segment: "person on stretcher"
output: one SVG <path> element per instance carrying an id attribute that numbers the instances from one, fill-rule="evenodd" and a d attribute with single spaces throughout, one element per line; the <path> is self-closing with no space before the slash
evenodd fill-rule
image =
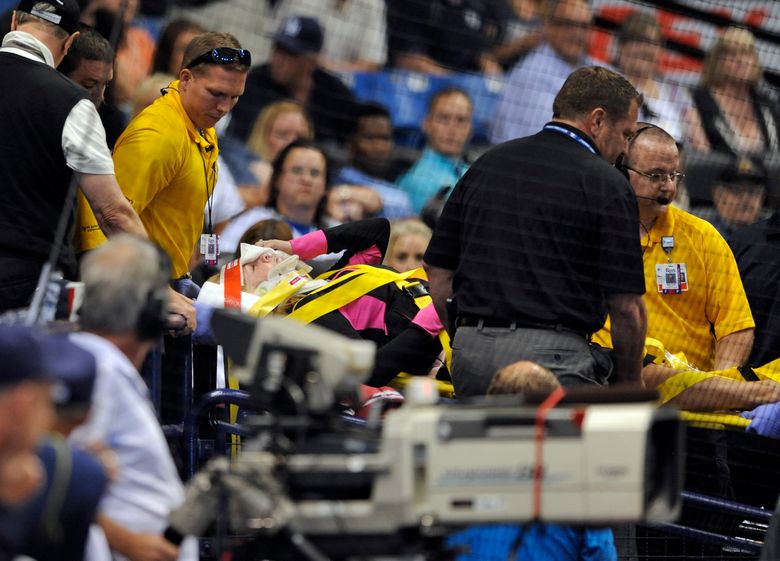
<path id="1" fill-rule="evenodd" d="M 439 336 L 444 329 L 428 297 L 424 272 L 420 269 L 401 274 L 380 265 L 385 254 L 390 233 L 390 223 L 381 217 L 316 231 L 292 240 L 259 240 L 253 245 L 241 244 L 240 257 L 222 268 L 219 278 L 205 283 L 198 300 L 210 306 L 238 309 L 260 318 L 269 313 L 283 313 L 307 323 L 316 323 L 349 337 L 373 340 L 377 345 L 375 367 L 366 384 L 374 387 L 385 385 L 401 372 L 417 375 L 426 375 L 442 349 Z M 343 251 L 341 258 L 332 269 L 314 280 L 308 275 L 310 268 L 303 262 L 322 254 Z"/>

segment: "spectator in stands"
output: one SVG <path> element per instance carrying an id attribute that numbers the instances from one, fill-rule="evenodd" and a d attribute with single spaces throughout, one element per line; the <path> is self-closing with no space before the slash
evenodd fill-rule
<path id="1" fill-rule="evenodd" d="M 630 144 L 625 158 L 619 165 L 627 172 L 639 202 L 639 227 L 642 243 L 645 281 L 648 288 L 644 298 L 648 314 L 647 336 L 662 342 L 671 353 L 684 353 L 690 365 L 699 370 L 723 369 L 744 364 L 750 352 L 755 326 L 734 258 L 726 242 L 709 223 L 670 205 L 674 199 L 681 176 L 679 154 L 674 138 L 660 128 L 653 125 L 642 124 Z M 610 321 L 594 337 L 595 343 L 612 347 L 609 337 Z M 660 381 L 645 378 L 645 384 L 654 388 Z"/>
<path id="2" fill-rule="evenodd" d="M 183 19 L 177 19 L 169 22 L 161 32 L 155 50 L 152 68 L 152 75 L 145 79 L 136 89 L 133 94 L 130 118 L 134 117 L 161 95 L 161 89 L 175 79 L 182 67 L 183 56 L 186 48 L 194 37 L 206 31 L 196 23 Z"/>
<path id="3" fill-rule="evenodd" d="M 238 240 L 250 226 L 262 220 L 272 218 L 285 220 L 292 230 L 294 238 L 325 226 L 329 224 L 325 211 L 330 184 L 328 174 L 328 162 L 325 153 L 312 141 L 300 139 L 293 142 L 283 149 L 273 163 L 273 171 L 270 181 L 270 193 L 268 206 L 249 209 L 232 221 L 221 233 L 221 243 L 227 252 L 237 248 Z"/>
<path id="4" fill-rule="evenodd" d="M 780 120 L 775 105 L 758 90 L 763 71 L 759 59 L 754 36 L 746 29 L 733 27 L 725 30 L 707 55 L 699 86 L 693 92 L 694 109 L 689 114 L 686 141 L 691 149 L 701 151 L 715 150 L 737 156 L 764 156 L 768 154 L 777 154 L 780 150 Z"/>
<path id="5" fill-rule="evenodd" d="M 87 27 L 82 27 L 70 50 L 63 59 L 62 63 L 58 66 L 58 70 L 88 91 L 92 101 L 97 108 L 104 102 L 106 86 L 113 80 L 113 72 L 114 52 L 109 42 L 96 31 Z"/>
<path id="6" fill-rule="evenodd" d="M 397 180 L 397 185 L 409 195 L 414 213 L 420 213 L 426 203 L 444 187 L 453 187 L 466 172 L 469 166 L 463 156 L 473 129 L 473 103 L 466 91 L 453 87 L 448 87 L 434 94 L 430 101 L 427 114 L 423 124 L 423 130 L 426 136 L 426 146 L 419 160 Z"/>
<path id="7" fill-rule="evenodd" d="M 203 230 L 203 210 L 216 184 L 218 147 L 214 125 L 229 112 L 243 92 L 251 57 L 231 34 L 210 32 L 199 35 L 187 47 L 178 80 L 169 85 L 164 96 L 145 109 L 133 120 L 120 138 L 114 151 L 114 159 L 125 196 L 132 201 L 149 231 L 150 237 L 172 257 L 174 278 L 179 280 L 178 287 L 184 292 L 195 289 L 187 278 L 190 258 Z M 191 302 L 183 298 L 181 304 L 189 327 L 193 327 L 195 320 Z M 97 237 L 86 244 L 94 248 L 103 241 Z M 206 231 L 212 233 L 213 224 L 207 216 Z M 137 162 L 144 162 L 140 169 Z"/>
<path id="8" fill-rule="evenodd" d="M 387 58 L 387 51 L 385 2 L 381 0 L 282 0 L 277 3 L 275 10 L 276 22 L 294 15 L 316 18 L 321 23 L 324 33 L 324 43 L 320 58 L 320 64 L 330 72 L 377 71 L 385 65 Z"/>
<path id="9" fill-rule="evenodd" d="M 73 429 L 85 421 L 89 412 L 96 373 L 96 361 L 91 354 L 70 341 L 66 334 L 45 335 L 41 339 L 41 349 L 47 372 L 58 380 L 51 393 L 56 409 L 55 420 L 46 438 L 37 451 L 46 472 L 45 484 L 42 490 L 21 509 L 13 513 L 19 524 L 12 539 L 19 545 L 18 552 L 38 561 L 76 561 L 84 558 L 88 534 L 95 518 L 98 505 L 108 482 L 108 469 L 91 452 L 72 446 L 65 439 Z M 11 536 L 2 536 L 0 540 L 4 541 Z"/>
<path id="10" fill-rule="evenodd" d="M 263 63 L 267 61 L 271 48 L 271 40 L 274 30 L 273 8 L 278 0 L 179 0 L 170 8 L 170 18 L 186 18 L 197 23 L 207 29 L 229 29 L 234 36 L 241 37 L 243 47 L 252 53 L 254 63 Z"/>
<path id="11" fill-rule="evenodd" d="M 42 436 L 50 429 L 54 419 L 54 411 L 50 396 L 51 385 L 46 373 L 42 357 L 41 345 L 36 332 L 23 326 L 0 325 L 0 357 L 3 367 L 0 377 L 0 510 L 4 510 L 13 505 L 19 505 L 31 497 L 39 488 L 43 481 L 44 474 L 40 460 L 35 453 L 35 449 Z"/>
<path id="12" fill-rule="evenodd" d="M 355 114 L 354 127 L 347 140 L 348 165 L 340 170 L 334 182 L 371 187 L 382 199 L 383 215 L 391 220 L 408 217 L 414 214 L 408 194 L 397 187 L 386 179 L 390 169 L 394 145 L 393 138 L 393 128 L 390 114 L 385 107 L 376 103 L 369 102 L 359 106 Z"/>
<path id="13" fill-rule="evenodd" d="M 507 2 L 509 9 L 502 23 L 498 43 L 492 50 L 493 56 L 505 71 L 510 69 L 528 52 L 537 46 L 542 38 L 541 28 L 543 23 L 541 18 L 542 0 L 511 0 Z"/>
<path id="14" fill-rule="evenodd" d="M 712 187 L 712 196 L 713 206 L 699 207 L 693 209 L 694 214 L 710 222 L 724 238 L 729 239 L 734 230 L 754 223 L 762 218 L 763 208 L 766 195 L 767 175 L 762 164 L 756 159 L 741 157 L 725 168 Z"/>
<path id="15" fill-rule="evenodd" d="M 94 355 L 99 365 L 93 399 L 93 407 L 88 421 L 71 435 L 72 441 L 84 445 L 101 442 L 112 447 L 118 459 L 118 477 L 111 482 L 101 503 L 98 520 L 113 554 L 122 555 L 130 560 L 155 559 L 165 561 L 198 559 L 197 539 L 188 538 L 178 548 L 163 537 L 171 510 L 184 500 L 183 487 L 148 395 L 148 390 L 138 371 L 163 329 L 166 316 L 166 290 L 171 273 L 168 258 L 149 242 L 127 236 L 110 241 L 88 254 L 82 262 L 81 275 L 86 288 L 79 319 L 84 332 L 71 335 L 71 340 Z M 101 554 L 99 541 L 90 536 L 91 555 Z"/>
<path id="16" fill-rule="evenodd" d="M 449 536 L 446 543 L 449 548 L 460 552 L 455 559 L 461 561 L 618 561 L 612 530 L 608 528 L 589 528 L 547 523 L 530 522 L 526 524 L 499 524 L 470 527 Z M 487 391 L 487 395 L 521 395 L 531 393 L 548 394 L 560 387 L 560 383 L 552 372 L 538 364 L 528 361 L 520 361 L 501 368 L 493 377 Z"/>
<path id="17" fill-rule="evenodd" d="M 464 0 L 460 2 L 452 2 L 448 0 L 391 0 L 387 2 L 390 66 L 425 73 L 440 75 L 456 72 L 482 72 L 488 74 L 501 74 L 501 68 L 489 51 L 488 23 L 491 18 L 491 3 L 485 0 Z"/>
<path id="18" fill-rule="evenodd" d="M 543 40 L 539 45 L 518 62 L 509 75 L 493 123 L 490 137 L 494 144 L 514 138 L 528 136 L 537 132 L 550 119 L 552 106 L 555 96 L 571 72 L 579 67 L 595 64 L 587 54 L 592 16 L 587 0 L 551 0 L 545 4 L 543 15 Z"/>
<path id="19" fill-rule="evenodd" d="M 780 281 L 780 211 L 775 211 L 771 217 L 758 223 L 736 230 L 729 239 L 729 243 L 734 253 L 746 293 L 756 324 L 755 340 L 749 360 L 750 366 L 758 366 L 780 358 Z"/>
<path id="20" fill-rule="evenodd" d="M 91 0 L 85 9 L 83 16 L 83 21 L 94 26 L 96 12 L 104 11 L 119 19 L 121 26 L 116 55 L 116 77 L 112 86 L 113 90 L 113 100 L 121 109 L 125 109 L 132 98 L 136 89 L 151 72 L 155 45 L 155 41 L 148 31 L 134 22 L 140 6 L 140 0 Z"/>
<path id="21" fill-rule="evenodd" d="M 423 266 L 423 259 L 425 251 L 432 236 L 432 230 L 421 221 L 416 219 L 408 219 L 391 222 L 391 231 L 386 255 L 383 263 L 400 272 L 412 270 Z"/>
<path id="22" fill-rule="evenodd" d="M 87 90 L 93 103 L 99 109 L 105 100 L 105 91 L 113 76 L 114 51 L 109 42 L 95 30 L 83 25 L 71 49 L 58 67 L 59 71 Z M 84 194 L 80 192 L 77 199 L 77 209 L 76 219 L 79 224 L 83 215 L 90 216 L 89 204 Z M 77 254 L 83 252 L 81 234 L 79 227 L 74 233 L 74 248 Z"/>
<path id="23" fill-rule="evenodd" d="M 323 31 L 317 20 L 309 17 L 293 16 L 282 21 L 274 36 L 273 48 L 269 62 L 251 70 L 248 76 L 245 95 L 235 107 L 228 132 L 245 142 L 258 115 L 269 103 L 290 98 L 303 106 L 313 122 L 317 140 L 343 144 L 354 109 L 354 99 L 351 92 L 342 81 L 319 66 L 317 59 L 323 44 Z"/>
<path id="24" fill-rule="evenodd" d="M 5 212 L 0 220 L 0 232 L 5 240 L 0 255 L 0 310 L 19 308 L 28 304 L 34 291 L 43 264 L 48 258 L 55 236 L 56 227 L 68 197 L 70 181 L 75 171 L 80 185 L 97 217 L 94 223 L 108 235 L 124 231 L 145 235 L 143 224 L 119 189 L 102 125 L 94 105 L 83 88 L 65 79 L 55 70 L 77 37 L 80 11 L 75 0 L 54 3 L 23 0 L 14 13 L 11 32 L 4 37 L 0 55 L 3 65 L 2 76 L 4 83 L 14 85 L 2 89 L 0 96 L 0 119 L 4 125 L 0 131 L 0 142 L 5 148 L 0 173 L 0 181 L 4 187 Z M 67 277 L 75 275 L 75 262 L 70 241 L 66 240 L 57 264 Z"/>
<path id="25" fill-rule="evenodd" d="M 684 87 L 666 82 L 659 73 L 661 56 L 664 48 L 664 39 L 655 13 L 640 11 L 628 16 L 623 22 L 616 36 L 618 47 L 615 65 L 643 96 L 643 104 L 640 110 L 640 120 L 658 125 L 668 131 L 680 144 L 683 140 L 684 119 L 692 104 L 689 95 Z"/>
<path id="26" fill-rule="evenodd" d="M 282 100 L 267 105 L 260 113 L 256 119 L 246 143 L 249 149 L 260 160 L 255 159 L 245 164 L 256 178 L 255 189 L 249 188 L 241 190 L 248 207 L 257 206 L 267 203 L 269 187 L 268 183 L 272 173 L 272 164 L 283 148 L 298 138 L 313 140 L 314 136 L 314 128 L 311 120 L 302 106 L 295 102 L 287 100 Z"/>

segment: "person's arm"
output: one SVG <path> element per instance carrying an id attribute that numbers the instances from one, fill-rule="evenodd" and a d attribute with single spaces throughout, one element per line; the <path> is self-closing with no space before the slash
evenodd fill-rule
<path id="1" fill-rule="evenodd" d="M 535 29 L 511 42 L 505 43 L 495 47 L 492 51 L 493 56 L 499 63 L 503 64 L 525 54 L 539 44 L 542 38 L 542 34 L 541 29 Z"/>
<path id="2" fill-rule="evenodd" d="M 695 106 L 690 106 L 685 112 L 684 116 L 685 128 L 684 136 L 686 148 L 693 151 L 706 152 L 711 149 L 710 144 L 704 129 L 701 119 L 701 115 Z"/>
<path id="3" fill-rule="evenodd" d="M 441 322 L 445 328 L 449 325 L 447 303 L 448 299 L 452 297 L 453 293 L 453 285 L 454 271 L 430 265 L 429 263 L 425 262 L 424 267 L 427 273 L 429 281 L 429 288 L 435 309 Z"/>
<path id="4" fill-rule="evenodd" d="M 708 412 L 733 409 L 750 410 L 760 405 L 780 401 L 780 384 L 770 380 L 763 380 L 754 382 L 740 381 L 722 376 L 713 376 L 688 387 L 678 395 L 668 402 L 683 410 Z M 655 364 L 649 364 L 642 369 L 642 380 L 647 388 L 655 388 L 668 379 L 684 371 Z"/>
<path id="5" fill-rule="evenodd" d="M 634 382 L 641 383 L 641 378 L 644 343 L 647 327 L 647 315 L 645 306 L 641 295 L 635 294 L 613 294 L 607 299 L 612 328 L 611 330 L 613 346 L 614 374 L 618 382 Z"/>
<path id="6" fill-rule="evenodd" d="M 715 355 L 715 369 L 718 370 L 724 369 L 745 364 L 752 348 L 754 337 L 754 329 L 745 329 L 730 334 L 719 339 L 716 344 Z"/>
<path id="7" fill-rule="evenodd" d="M 178 555 L 179 548 L 167 540 L 160 534 L 150 534 L 134 532 L 119 524 L 108 516 L 102 513 L 97 516 L 97 522 L 103 530 L 110 547 L 125 556 L 132 561 L 175 561 Z"/>
<path id="8" fill-rule="evenodd" d="M 323 254 L 338 252 L 344 250 L 344 254 L 332 268 L 339 268 L 349 264 L 361 263 L 374 264 L 380 264 L 387 250 L 390 232 L 390 225 L 388 220 L 384 218 L 373 218 L 365 220 L 347 223 L 324 230 L 319 230 L 291 240 L 291 250 L 303 260 L 308 260 Z M 276 249 L 284 249 L 266 242 L 264 246 Z"/>
<path id="9" fill-rule="evenodd" d="M 449 70 L 425 54 L 413 52 L 407 53 L 397 53 L 395 60 L 395 67 L 402 69 L 423 73 L 442 76 L 449 74 Z"/>
<path id="10" fill-rule="evenodd" d="M 94 174 L 80 174 L 79 183 L 103 233 L 108 236 L 120 233 L 130 233 L 146 238 L 147 233 L 138 215 L 122 193 L 114 175 Z"/>

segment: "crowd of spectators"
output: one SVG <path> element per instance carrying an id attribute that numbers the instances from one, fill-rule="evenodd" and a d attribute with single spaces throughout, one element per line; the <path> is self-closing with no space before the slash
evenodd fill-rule
<path id="1" fill-rule="evenodd" d="M 593 58 L 589 47 L 595 14 L 587 0 L 231 0 L 178 5 L 149 20 L 137 1 L 82 0 L 80 21 L 72 21 L 76 0 L 52 3 L 24 0 L 5 28 L 0 73 L 11 75 L 34 62 L 37 71 L 0 95 L 6 184 L 18 200 L 0 222 L 5 241 L 0 246 L 0 311 L 28 305 L 50 246 L 59 242 L 55 230 L 71 178 L 81 189 L 57 265 L 71 278 L 78 276 L 73 252 L 80 255 L 83 279 L 92 290 L 85 303 L 107 315 L 83 315 L 82 332 L 68 340 L 93 356 L 94 406 L 88 421 L 68 437 L 67 455 L 98 441 L 113 446 L 120 475 L 108 459 L 79 469 L 95 472 L 96 489 L 105 487 L 97 518 L 103 535 L 74 530 L 75 547 L 120 554 L 132 560 L 195 558 L 194 543 L 177 548 L 162 538 L 168 510 L 182 500 L 181 483 L 140 376 L 144 357 L 162 331 L 160 308 L 181 316 L 184 327 L 167 335 L 165 349 L 188 348 L 201 318 L 193 300 L 203 279 L 240 254 L 241 241 L 274 221 L 274 231 L 258 237 L 297 238 L 339 224 L 378 216 L 394 221 L 384 264 L 402 272 L 420 268 L 432 237 L 440 258 L 427 261 L 448 271 L 468 234 L 455 227 L 477 212 L 480 244 L 461 258 L 474 273 L 472 294 L 485 290 L 493 308 L 488 312 L 460 296 L 460 326 L 482 332 L 485 316 L 499 317 L 515 304 L 514 319 L 528 312 L 503 271 L 529 255 L 527 285 L 547 294 L 555 283 L 569 296 L 548 301 L 549 307 L 588 315 L 577 347 L 595 373 L 600 359 L 590 354 L 590 336 L 609 309 L 620 320 L 626 299 L 649 310 L 648 332 L 702 371 L 761 366 L 778 358 L 778 214 L 773 212 L 780 169 L 780 120 L 775 93 L 766 85 L 754 34 L 742 27 L 724 27 L 709 47 L 698 82 L 679 83 L 664 74 L 665 32 L 655 12 L 636 6 L 616 30 L 611 60 Z M 32 434 L 6 447 L 0 460 L 0 547 L 21 554 L 31 545 L 1 534 L 13 525 L 2 520 L 20 504 L 37 517 L 31 492 L 47 479 L 45 450 L 36 460 L 32 445 L 52 422 L 26 418 Z M 352 87 L 356 74 L 369 72 L 414 73 L 422 86 L 428 78 L 452 81 L 429 93 L 417 127 L 423 144 L 410 142 L 397 127 L 396 107 L 360 97 Z M 628 112 L 585 121 L 575 100 L 554 116 L 553 103 L 573 71 L 595 65 L 614 68 L 613 82 L 631 91 Z M 585 167 L 620 190 L 619 202 L 621 223 L 600 220 L 607 233 L 594 242 L 588 227 L 570 228 L 596 198 L 573 199 L 567 181 Z M 760 397 L 718 379 L 675 396 L 677 405 L 690 409 L 750 408 L 778 401 L 780 394 L 764 379 Z M 639 348 L 616 344 L 617 375 L 655 388 L 680 372 L 639 365 Z M 40 387 L 56 374 L 0 383 L 5 415 L 35 401 Z M 475 142 L 475 116 L 486 101 L 457 79 L 465 75 L 500 85 L 487 133 Z M 698 167 L 685 170 L 688 155 L 722 157 L 702 196 L 688 209 L 685 181 L 697 182 Z M 508 362 L 490 343 L 471 358 L 486 367 L 483 380 L 460 382 L 462 394 L 484 394 L 494 371 Z M 619 272 L 597 281 L 610 296 L 590 301 L 582 279 L 598 275 L 591 267 L 619 261 L 638 264 L 630 277 Z M 527 239 L 514 238 L 513 223 L 534 217 L 528 208 L 552 209 L 561 231 L 540 220 Z M 534 357 L 559 375 L 560 356 L 534 342 L 511 340 L 507 356 L 527 344 L 540 353 Z M 0 332 L 0 358 L 6 345 L 43 345 L 33 334 Z M 152 239 L 172 258 L 171 270 L 144 240 L 107 239 L 124 231 Z M 457 184 L 479 187 L 479 205 L 461 187 L 436 230 L 441 211 Z M 514 174 L 536 191 L 519 205 Z M 24 189 L 23 176 L 47 190 L 37 199 Z M 642 248 L 627 256 L 618 246 L 639 236 Z M 574 239 L 563 260 L 550 268 L 549 256 Z M 571 264 L 581 273 L 563 283 L 555 274 Z M 338 261 L 338 253 L 314 262 L 315 274 Z M 646 123 L 628 145 L 636 113 Z M 14 130 L 47 130 L 36 142 Z M 594 339 L 610 348 L 609 323 Z M 640 332 L 638 324 L 618 330 L 618 339 Z M 54 155 L 38 166 L 28 156 L 37 152 Z M 595 164 L 570 139 L 602 157 Z M 664 262 L 677 267 L 674 279 L 657 268 Z M 15 365 L 19 371 L 46 368 L 32 363 Z M 640 251 L 647 293 L 641 297 Z M 3 480 L 11 468 L 19 470 L 19 480 Z M 136 417 L 117 416 L 119 409 L 133 411 Z M 680 296 L 669 307 L 669 290 Z M 680 288 L 689 274 L 692 290 Z M 114 325 L 109 314 L 127 320 Z M 468 377 L 474 364 L 459 369 Z M 639 224 L 632 222 L 637 201 Z M 504 257 L 489 261 L 499 248 Z"/>

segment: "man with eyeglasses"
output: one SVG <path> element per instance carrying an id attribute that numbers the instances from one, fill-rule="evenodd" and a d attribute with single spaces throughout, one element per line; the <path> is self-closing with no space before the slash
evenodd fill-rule
<path id="1" fill-rule="evenodd" d="M 580 67 L 597 64 L 586 52 L 590 34 L 592 14 L 587 0 L 552 0 L 544 3 L 542 38 L 540 44 L 519 61 L 509 74 L 494 120 L 490 136 L 494 144 L 536 133 L 550 119 L 550 109 L 557 93 L 570 73 Z"/>
<path id="2" fill-rule="evenodd" d="M 647 336 L 662 342 L 670 353 L 684 353 L 690 365 L 702 371 L 720 370 L 744 364 L 751 350 L 755 326 L 734 257 L 725 240 L 709 223 L 671 205 L 675 198 L 682 175 L 679 171 L 680 157 L 674 138 L 661 128 L 653 125 L 640 124 L 623 161 L 618 164 L 627 174 L 637 197 L 640 219 L 639 225 L 647 290 L 644 299 L 648 314 Z M 609 320 L 604 329 L 594 335 L 594 342 L 611 347 Z M 646 385 L 654 388 L 662 379 L 650 380 L 646 369 L 643 373 Z"/>

